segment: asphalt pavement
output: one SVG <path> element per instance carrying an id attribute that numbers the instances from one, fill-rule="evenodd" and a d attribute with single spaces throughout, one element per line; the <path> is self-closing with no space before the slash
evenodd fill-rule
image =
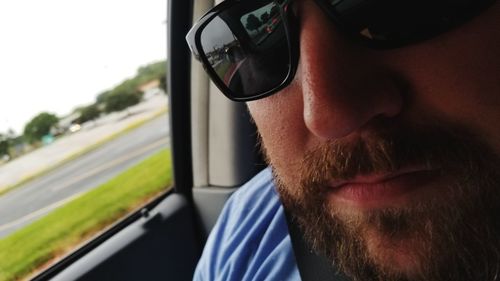
<path id="1" fill-rule="evenodd" d="M 23 180 L 39 173 L 57 164 L 78 152 L 94 144 L 98 143 L 112 135 L 123 130 L 132 124 L 151 117 L 167 109 L 167 99 L 165 95 L 157 95 L 123 111 L 109 114 L 101 118 L 94 122 L 89 122 L 83 126 L 81 130 L 73 134 L 68 135 L 58 139 L 55 142 L 9 162 L 0 166 L 0 190 L 13 185 Z"/>
<path id="2" fill-rule="evenodd" d="M 169 147 L 169 125 L 167 114 L 162 114 L 149 122 L 111 141 L 104 144 L 98 148 L 59 167 L 46 174 L 31 181 L 0 197 L 0 238 L 5 236 L 33 221 L 45 215 L 51 211 L 93 188 L 98 186 L 130 167 L 165 147 Z M 77 141 L 90 145 L 118 131 L 110 130 L 103 135 L 96 133 L 102 127 L 96 127 L 88 130 L 87 134 L 81 134 L 88 139 L 72 140 Z M 123 122 L 129 125 L 140 120 L 134 115 L 128 114 L 108 122 L 118 124 Z M 147 118 L 158 114 L 158 108 L 154 107 L 148 111 L 143 110 L 135 115 L 142 114 L 141 118 Z M 57 142 L 49 146 L 54 146 L 51 151 L 60 151 L 72 155 L 63 148 L 59 147 Z M 38 159 L 48 161 L 40 156 L 34 157 L 29 157 L 29 160 Z M 50 159 L 52 165 L 57 163 L 54 159 Z"/>

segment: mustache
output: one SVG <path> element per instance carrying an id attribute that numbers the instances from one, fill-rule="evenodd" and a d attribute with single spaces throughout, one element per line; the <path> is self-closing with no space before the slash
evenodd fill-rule
<path id="1" fill-rule="evenodd" d="M 348 180 L 353 178 L 357 175 L 363 175 L 387 172 L 394 172 L 406 167 L 417 167 L 430 170 L 458 172 L 466 166 L 469 173 L 482 169 L 476 163 L 487 163 L 485 159 L 495 154 L 491 151 L 485 151 L 485 148 L 489 147 L 471 133 L 452 126 L 440 127 L 436 126 L 427 127 L 410 126 L 406 125 L 373 131 L 361 137 L 347 140 L 341 139 L 327 142 L 307 152 L 302 161 L 302 186 L 313 186 L 324 185 L 333 180 Z"/>

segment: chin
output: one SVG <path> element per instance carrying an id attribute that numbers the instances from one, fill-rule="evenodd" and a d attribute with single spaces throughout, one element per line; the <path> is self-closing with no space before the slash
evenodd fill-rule
<path id="1" fill-rule="evenodd" d="M 364 240 L 366 241 L 367 257 L 372 263 L 375 266 L 387 276 L 391 276 L 396 280 L 400 279 L 405 280 L 418 280 L 421 275 L 424 268 L 423 264 L 426 254 L 425 254 L 427 246 L 416 238 L 396 239 L 387 235 L 378 233 L 368 233 Z"/>

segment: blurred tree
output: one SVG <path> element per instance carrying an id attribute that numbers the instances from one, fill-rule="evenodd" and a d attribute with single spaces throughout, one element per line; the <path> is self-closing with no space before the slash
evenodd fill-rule
<path id="1" fill-rule="evenodd" d="M 142 92 L 136 91 L 132 92 L 128 92 L 116 93 L 112 95 L 108 96 L 105 102 L 105 111 L 108 113 L 116 111 L 120 111 L 125 109 L 140 102 L 142 98 Z"/>
<path id="2" fill-rule="evenodd" d="M 101 112 L 96 104 L 93 104 L 82 108 L 80 111 L 80 116 L 76 121 L 81 124 L 91 120 L 93 120 L 99 117 Z"/>
<path id="3" fill-rule="evenodd" d="M 8 155 L 10 156 L 9 150 L 10 146 L 10 140 L 7 135 L 1 134 L 0 135 L 0 157 L 5 156 L 3 155 Z"/>
<path id="4" fill-rule="evenodd" d="M 135 79 L 137 80 L 137 84 L 140 85 L 147 83 L 154 80 L 160 79 L 166 75 L 166 68 L 167 68 L 165 60 L 153 63 L 141 67 L 137 70 L 137 74 Z"/>
<path id="5" fill-rule="evenodd" d="M 21 145 L 24 143 L 25 143 L 25 137 L 22 135 L 18 136 L 17 136 L 11 139 L 11 144 L 12 146 Z"/>
<path id="6" fill-rule="evenodd" d="M 111 90 L 105 91 L 99 94 L 96 99 L 96 104 L 106 104 L 109 97 L 115 95 L 119 94 L 123 94 L 138 93 L 139 87 L 149 82 L 160 79 L 160 87 L 162 87 L 162 83 L 161 79 L 166 76 L 167 70 L 167 65 L 166 60 L 155 62 L 147 65 L 139 67 L 136 74 L 133 78 L 127 79 Z M 165 83 L 165 89 L 164 87 L 166 93 L 166 80 Z M 117 99 L 116 97 L 111 99 Z M 108 112 L 107 110 L 104 111 Z"/>
<path id="7" fill-rule="evenodd" d="M 50 132 L 51 127 L 57 124 L 59 120 L 56 115 L 46 112 L 42 112 L 36 116 L 25 126 L 24 131 L 24 136 L 27 141 L 31 143 L 39 140 Z"/>
<path id="8" fill-rule="evenodd" d="M 267 23 L 269 21 L 270 17 L 269 13 L 267 12 L 263 13 L 260 17 L 260 21 L 261 19 L 262 23 Z"/>
<path id="9" fill-rule="evenodd" d="M 137 92 L 137 88 L 140 86 L 137 79 L 127 79 L 113 89 L 109 95 L 110 96 L 114 96 L 112 95 L 127 93 L 125 94 Z"/>
<path id="10" fill-rule="evenodd" d="M 258 17 L 253 14 L 250 14 L 247 18 L 247 22 L 245 26 L 246 28 L 247 29 L 251 31 L 252 30 L 258 30 L 258 29 L 262 24 Z"/>
<path id="11" fill-rule="evenodd" d="M 109 90 L 107 91 L 105 91 L 97 95 L 96 99 L 96 103 L 104 103 L 106 99 L 111 93 L 111 91 Z"/>

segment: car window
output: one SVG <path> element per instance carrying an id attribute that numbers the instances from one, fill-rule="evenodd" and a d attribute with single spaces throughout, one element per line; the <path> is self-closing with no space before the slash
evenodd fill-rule
<path id="1" fill-rule="evenodd" d="M 2 80 L 0 111 L 0 280 L 8 280 L 28 278 L 57 261 L 136 210 L 168 191 L 172 182 L 168 117 L 168 94 L 166 90 L 166 1 L 113 0 L 106 1 L 22 0 L 0 2 L 0 36 L 2 40 L 0 51 L 0 73 Z"/>

